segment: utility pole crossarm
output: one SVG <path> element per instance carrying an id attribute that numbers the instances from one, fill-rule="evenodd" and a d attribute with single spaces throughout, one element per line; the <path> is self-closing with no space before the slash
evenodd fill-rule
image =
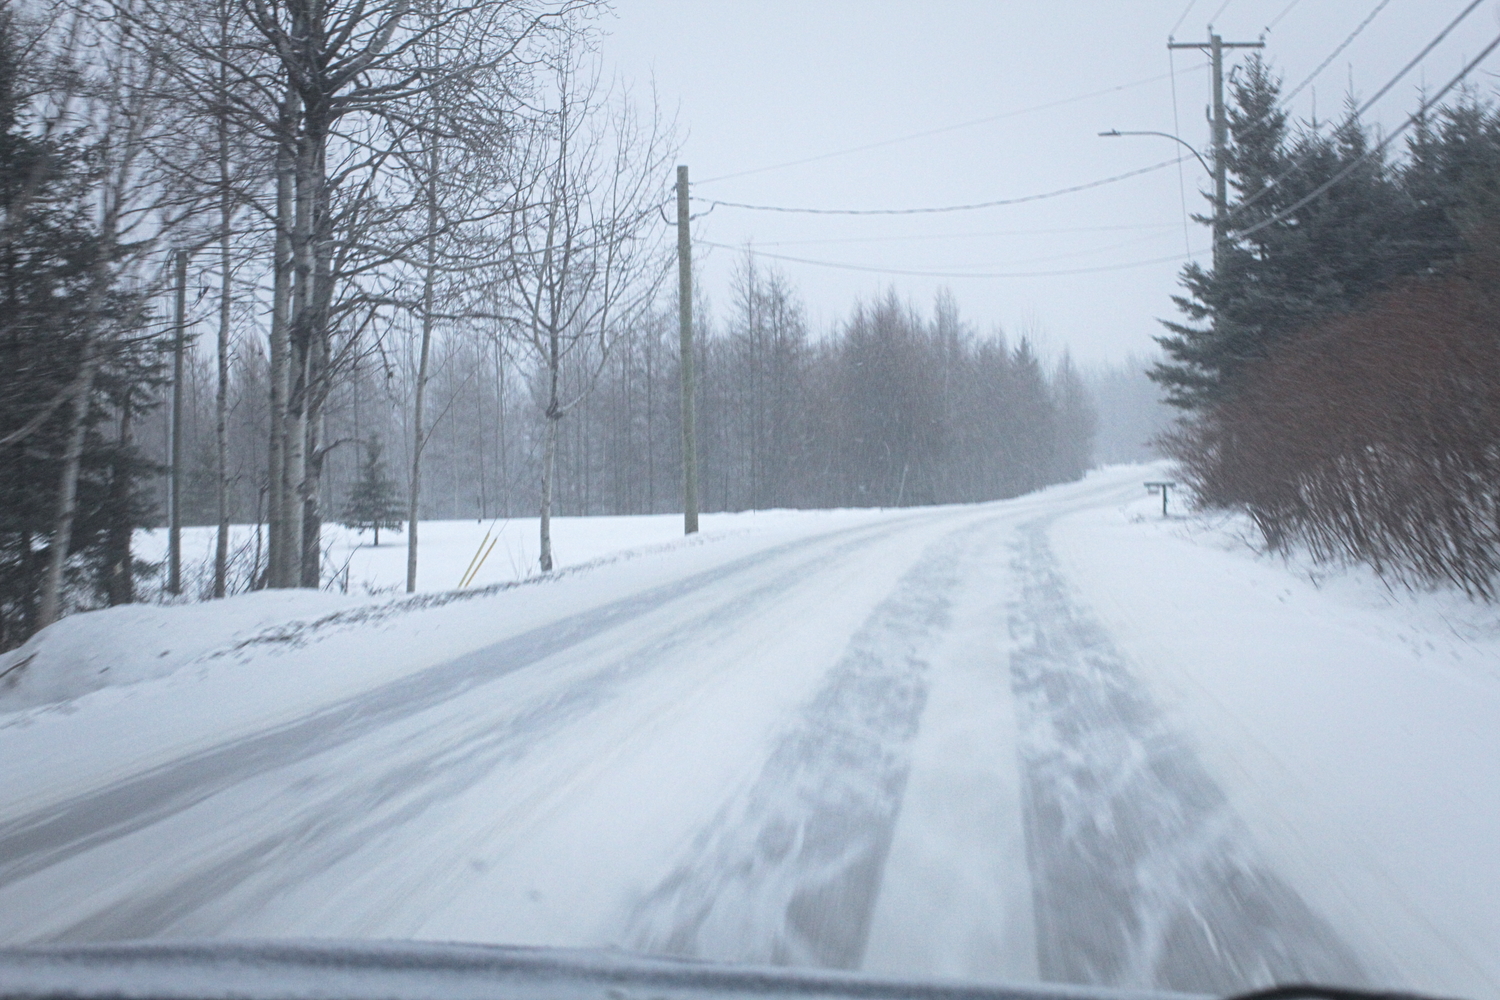
<path id="1" fill-rule="evenodd" d="M 1198 49 L 1204 51 L 1212 51 L 1212 42 L 1187 42 L 1183 43 L 1169 42 L 1168 49 Z M 1219 42 L 1220 49 L 1243 48 L 1251 48 L 1260 49 L 1265 47 L 1265 43 L 1261 41 L 1253 42 Z"/>

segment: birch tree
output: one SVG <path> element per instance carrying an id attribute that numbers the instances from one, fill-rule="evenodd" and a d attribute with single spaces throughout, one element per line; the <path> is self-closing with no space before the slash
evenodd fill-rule
<path id="1" fill-rule="evenodd" d="M 93 166 L 89 193 L 95 207 L 97 248 L 92 257 L 80 332 L 81 345 L 63 413 L 66 421 L 46 569 L 40 588 L 36 626 L 45 627 L 61 614 L 64 573 L 78 509 L 78 484 L 90 413 L 101 367 L 130 345 L 124 334 L 143 325 L 142 303 L 149 294 L 153 278 L 149 272 L 157 248 L 184 231 L 200 207 L 161 165 L 163 151 L 178 119 L 165 87 L 158 48 L 132 36 L 127 25 L 107 19 L 86 8 L 73 12 L 78 27 L 72 37 L 84 36 L 77 53 L 65 53 L 59 69 L 80 79 L 73 115 Z M 133 305 L 121 298 L 119 288 L 131 283 Z M 156 268 L 156 281 L 165 269 Z"/>
<path id="2" fill-rule="evenodd" d="M 521 176 L 529 180 L 507 227 L 502 289 L 514 317 L 513 334 L 517 352 L 533 365 L 533 394 L 544 420 L 540 510 L 540 569 L 550 573 L 554 564 L 551 534 L 559 423 L 587 397 L 607 362 L 615 343 L 649 307 L 667 273 L 662 207 L 667 199 L 668 166 L 675 154 L 673 134 L 654 107 L 642 114 L 625 94 L 604 87 L 598 71 L 566 46 L 558 54 L 547 117 L 528 142 Z"/>

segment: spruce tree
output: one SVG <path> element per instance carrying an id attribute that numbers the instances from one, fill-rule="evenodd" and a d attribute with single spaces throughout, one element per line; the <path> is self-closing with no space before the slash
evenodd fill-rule
<path id="1" fill-rule="evenodd" d="M 1230 143 L 1227 161 L 1233 192 L 1227 211 L 1229 236 L 1219 251 L 1216 271 L 1191 263 L 1181 274 L 1186 294 L 1173 298 L 1186 321 L 1163 321 L 1170 333 L 1158 339 L 1170 358 L 1150 373 L 1166 389 L 1168 402 L 1186 409 L 1206 409 L 1233 397 L 1249 370 L 1289 337 L 1332 316 L 1346 314 L 1397 278 L 1420 272 L 1453 255 L 1452 232 L 1434 222 L 1401 183 L 1401 174 L 1378 155 L 1369 155 L 1370 139 L 1354 112 L 1353 98 L 1343 120 L 1327 132 L 1314 121 L 1292 132 L 1280 107 L 1280 84 L 1267 65 L 1256 56 L 1231 77 Z M 1354 171 L 1304 206 L 1291 207 L 1355 163 Z"/>
<path id="2" fill-rule="evenodd" d="M 102 298 L 103 318 L 90 312 L 102 245 L 92 226 L 86 152 L 64 130 L 39 127 L 25 94 L 40 89 L 13 11 L 0 6 L 0 229 L 6 237 L 0 241 L 0 650 L 22 643 L 36 627 L 37 602 L 57 501 L 67 425 L 82 352 L 82 331 L 96 321 L 137 332 L 147 319 L 138 298 L 109 289 Z M 156 471 L 130 444 L 130 416 L 142 411 L 159 372 L 152 338 L 128 335 L 117 339 L 100 366 L 88 397 L 74 521 L 68 547 L 67 600 L 73 606 L 129 600 L 138 566 L 129 556 L 129 532 L 148 523 L 151 511 L 143 496 L 142 481 Z"/>
<path id="3" fill-rule="evenodd" d="M 366 445 L 366 453 L 358 478 L 351 488 L 342 516 L 344 526 L 361 532 L 373 528 L 375 546 L 379 546 L 379 532 L 383 527 L 398 532 L 402 529 L 404 506 L 399 497 L 396 484 L 387 476 L 379 436 L 372 435 Z"/>

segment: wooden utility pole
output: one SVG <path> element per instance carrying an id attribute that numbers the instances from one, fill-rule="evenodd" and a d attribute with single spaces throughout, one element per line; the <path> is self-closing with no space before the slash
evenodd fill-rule
<path id="1" fill-rule="evenodd" d="M 183 387 L 185 340 L 185 315 L 187 250 L 177 250 L 175 256 L 175 330 L 173 354 L 173 384 L 171 428 L 169 503 L 169 561 L 168 592 L 174 595 L 181 594 L 181 507 L 182 485 Z"/>
<path id="2" fill-rule="evenodd" d="M 228 0 L 219 0 L 218 9 L 220 38 L 217 94 L 220 104 L 216 114 L 218 152 L 220 281 L 219 320 L 216 349 L 217 381 L 215 404 L 215 491 L 217 524 L 213 577 L 213 598 L 226 597 L 229 547 L 228 400 L 230 381 L 229 353 L 232 312 L 232 230 L 234 206 L 231 185 L 229 127 L 227 116 L 228 98 L 229 35 L 232 13 Z"/>
<path id="3" fill-rule="evenodd" d="M 1208 42 L 1178 43 L 1169 39 L 1168 49 L 1196 49 L 1207 52 L 1211 56 L 1213 88 L 1213 169 L 1215 185 L 1213 227 L 1215 271 L 1217 271 L 1221 245 L 1226 237 L 1227 223 L 1227 162 L 1228 128 L 1223 91 L 1223 50 L 1228 49 L 1264 49 L 1264 42 L 1224 42 L 1221 37 L 1210 29 Z"/>
<path id="4" fill-rule="evenodd" d="M 693 304 L 688 167 L 680 164 L 677 169 L 677 216 L 678 238 L 681 414 L 683 469 L 684 521 L 685 535 L 698 532 L 698 489 L 695 420 L 694 365 L 692 334 Z"/>

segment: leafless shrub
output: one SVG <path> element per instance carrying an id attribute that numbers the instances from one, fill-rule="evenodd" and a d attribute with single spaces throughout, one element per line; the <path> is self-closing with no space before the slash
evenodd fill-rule
<path id="1" fill-rule="evenodd" d="M 1492 601 L 1500 591 L 1500 248 L 1492 238 L 1446 276 L 1413 280 L 1383 294 L 1364 309 L 1295 336 L 1252 372 L 1242 390 L 1230 401 L 1186 423 L 1163 441 L 1206 506 L 1244 506 L 1273 548 L 1300 541 L 1317 559 L 1365 561 L 1385 576 L 1411 584 L 1447 582 Z"/>

